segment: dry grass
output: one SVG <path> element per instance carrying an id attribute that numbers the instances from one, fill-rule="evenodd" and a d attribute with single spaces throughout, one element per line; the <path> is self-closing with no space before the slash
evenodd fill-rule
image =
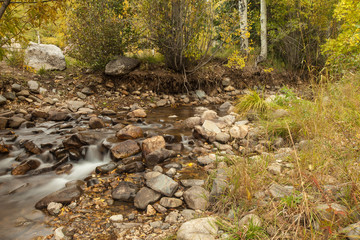
<path id="1" fill-rule="evenodd" d="M 289 147 L 293 149 L 292 153 L 283 163 L 293 164 L 291 168 L 285 168 L 281 174 L 273 175 L 267 169 L 268 163 L 273 163 L 276 159 L 262 155 L 255 157 L 233 157 L 228 170 L 230 179 L 228 192 L 222 196 L 217 203 L 217 209 L 237 209 L 237 217 L 229 224 L 221 227 L 227 232 L 234 234 L 229 230 L 229 226 L 236 226 L 236 221 L 249 212 L 255 213 L 263 219 L 263 226 L 258 232 L 260 237 L 266 230 L 266 238 L 273 239 L 345 239 L 340 230 L 350 224 L 359 222 L 360 204 L 360 153 L 360 74 L 348 76 L 338 82 L 326 82 L 313 87 L 314 100 L 310 101 L 297 98 L 290 92 L 283 97 L 275 100 L 276 108 L 280 107 L 285 109 L 290 113 L 281 119 L 273 119 L 270 114 L 266 114 L 259 123 L 263 125 L 265 130 L 263 135 L 270 140 L 277 136 L 285 137 Z M 272 182 L 293 186 L 295 190 L 292 195 L 277 200 L 267 196 L 255 198 L 256 193 L 260 191 L 266 192 Z M 326 218 L 314 207 L 324 204 L 330 205 L 334 203 L 344 205 L 346 212 L 330 208 L 325 212 L 330 215 Z M 248 239 L 245 234 L 235 235 L 234 239 Z M 254 105 L 256 111 L 263 113 L 265 108 Z M 242 101 L 249 101 L 245 96 Z M 300 145 L 299 140 L 305 140 Z M 255 235 L 254 239 L 261 239 Z"/>

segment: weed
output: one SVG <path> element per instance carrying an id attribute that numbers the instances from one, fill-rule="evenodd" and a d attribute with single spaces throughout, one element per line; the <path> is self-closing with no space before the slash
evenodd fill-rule
<path id="1" fill-rule="evenodd" d="M 37 75 L 38 74 L 41 76 L 43 76 L 47 74 L 47 70 L 43 67 L 42 67 L 37 71 Z"/>
<path id="2" fill-rule="evenodd" d="M 270 104 L 263 98 L 254 90 L 253 89 L 250 93 L 243 96 L 238 100 L 238 102 L 235 107 L 237 112 L 241 115 L 243 115 L 249 112 L 249 111 L 253 111 L 260 114 L 264 114 L 268 112 L 269 109 L 270 111 Z"/>
<path id="3" fill-rule="evenodd" d="M 22 68 L 24 66 L 24 62 L 25 54 L 23 50 L 11 50 L 13 51 L 9 51 L 9 52 L 5 59 L 6 63 L 10 66 L 16 68 Z"/>

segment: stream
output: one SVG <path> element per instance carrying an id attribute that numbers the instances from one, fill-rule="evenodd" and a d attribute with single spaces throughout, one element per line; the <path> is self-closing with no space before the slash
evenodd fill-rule
<path id="1" fill-rule="evenodd" d="M 0 239 L 4 240 L 17 239 L 25 240 L 32 239 L 37 236 L 43 236 L 51 234 L 53 232 L 52 228 L 46 226 L 45 222 L 50 218 L 42 212 L 33 208 L 37 201 L 49 194 L 64 187 L 66 182 L 77 180 L 83 180 L 92 174 L 97 166 L 105 164 L 111 161 L 110 153 L 102 147 L 102 140 L 114 137 L 117 130 L 111 126 L 101 129 L 88 129 L 88 116 L 82 116 L 77 119 L 73 119 L 65 122 L 46 122 L 38 123 L 13 131 L 17 137 L 15 141 L 11 135 L 4 135 L 5 131 L 1 135 L 5 141 L 3 143 L 14 145 L 9 155 L 3 156 L 0 155 L 0 200 L 1 204 L 0 219 Z M 48 172 L 37 175 L 28 174 L 20 176 L 11 175 L 11 168 L 20 160 L 27 159 L 20 157 L 25 155 L 25 149 L 19 146 L 26 140 L 30 140 L 44 150 L 42 154 L 29 156 L 29 159 L 38 159 L 41 163 L 39 169 L 53 165 L 55 160 L 51 150 L 62 145 L 64 139 L 79 131 L 89 133 L 96 137 L 96 143 L 86 146 L 82 151 L 82 156 L 79 160 L 71 161 L 72 167 L 68 173 L 58 175 L 53 171 Z M 141 122 L 131 123 L 142 128 L 145 134 L 149 136 L 158 135 L 171 135 L 177 137 L 184 146 L 181 153 L 185 158 L 180 158 L 183 163 L 190 161 L 186 157 L 193 147 L 188 143 L 192 132 L 189 130 L 178 129 L 174 126 L 178 120 L 182 120 L 195 115 L 196 113 L 195 107 L 189 106 L 174 108 L 165 107 L 152 109 L 148 112 L 148 116 Z M 120 122 L 129 123 L 125 119 L 124 115 L 119 114 L 115 117 Z M 111 123 L 111 118 L 107 116 L 99 116 L 106 122 Z M 204 173 L 198 173 L 200 175 Z"/>

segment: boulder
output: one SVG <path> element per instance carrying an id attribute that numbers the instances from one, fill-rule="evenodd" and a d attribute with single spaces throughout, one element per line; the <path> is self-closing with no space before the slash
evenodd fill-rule
<path id="1" fill-rule="evenodd" d="M 360 235 L 360 222 L 358 222 L 353 224 L 352 224 L 342 229 L 341 232 L 342 233 L 346 235 L 347 239 L 352 240 L 358 240 Z"/>
<path id="2" fill-rule="evenodd" d="M 272 197 L 276 199 L 279 199 L 284 197 L 289 196 L 293 194 L 294 188 L 291 186 L 283 186 L 276 183 L 274 183 L 269 187 L 269 191 Z"/>
<path id="3" fill-rule="evenodd" d="M 49 115 L 48 120 L 51 121 L 67 121 L 65 120 L 69 119 L 69 114 L 67 112 L 61 111 L 49 111 Z"/>
<path id="4" fill-rule="evenodd" d="M 24 144 L 24 148 L 29 152 L 35 154 L 41 154 L 42 152 L 42 150 L 34 143 L 30 140 L 28 142 L 27 140 Z"/>
<path id="5" fill-rule="evenodd" d="M 182 224 L 177 233 L 177 240 L 215 240 L 215 238 L 218 232 L 218 227 L 216 223 L 216 218 L 212 217 L 208 217 L 206 218 L 200 218 L 191 220 Z"/>
<path id="6" fill-rule="evenodd" d="M 137 109 L 127 114 L 128 117 L 131 118 L 146 118 L 147 116 L 146 112 L 142 109 Z"/>
<path id="7" fill-rule="evenodd" d="M 178 183 L 169 177 L 163 174 L 160 174 L 159 176 L 152 178 L 146 181 L 146 185 L 152 189 L 163 194 L 164 195 L 170 197 L 174 194 L 178 187 Z"/>
<path id="8" fill-rule="evenodd" d="M 155 137 L 148 138 L 143 141 L 142 146 L 143 155 L 145 156 L 155 151 L 165 147 L 165 141 L 164 137 L 160 136 L 153 136 Z"/>
<path id="9" fill-rule="evenodd" d="M 52 202 L 60 203 L 65 204 L 69 204 L 73 201 L 79 199 L 83 191 L 82 190 L 79 186 L 69 186 L 71 187 L 66 187 L 59 190 L 46 196 L 36 203 L 35 208 L 38 209 L 42 209 L 47 208 L 48 204 Z"/>
<path id="10" fill-rule="evenodd" d="M 206 210 L 206 209 L 208 206 L 208 201 L 209 195 L 210 195 L 208 191 L 203 188 L 199 186 L 193 186 L 184 192 L 183 196 L 186 203 L 189 207 L 190 208 L 196 210 Z"/>
<path id="11" fill-rule="evenodd" d="M 52 202 L 48 204 L 47 209 L 50 214 L 51 215 L 55 216 L 59 214 L 61 210 L 61 208 L 64 206 L 60 203 Z"/>
<path id="12" fill-rule="evenodd" d="M 89 122 L 89 126 L 91 129 L 95 129 L 104 128 L 105 126 L 105 125 L 102 119 L 101 119 L 97 117 L 94 117 L 90 118 Z"/>
<path id="13" fill-rule="evenodd" d="M 146 187 L 142 187 L 137 193 L 134 200 L 134 206 L 139 209 L 143 209 L 142 210 L 146 209 L 147 205 L 151 203 L 155 202 L 160 199 L 161 195 L 162 194 L 158 193 L 151 189 Z"/>
<path id="14" fill-rule="evenodd" d="M 129 125 L 120 130 L 116 133 L 117 138 L 120 140 L 134 139 L 143 137 L 143 132 L 141 128 L 137 126 Z"/>
<path id="15" fill-rule="evenodd" d="M 67 101 L 67 105 L 68 109 L 72 111 L 73 112 L 75 112 L 79 110 L 79 109 L 84 107 L 86 103 L 82 101 Z"/>
<path id="16" fill-rule="evenodd" d="M 183 186 L 186 187 L 198 186 L 202 186 L 206 183 L 205 182 L 204 180 L 196 179 L 184 179 L 180 181 Z"/>
<path id="17" fill-rule="evenodd" d="M 11 92 L 5 92 L 3 96 L 8 100 L 12 101 L 16 99 L 16 97 L 15 93 Z M 1 102 L 0 104 L 1 106 Z"/>
<path id="18" fill-rule="evenodd" d="M 112 191 L 112 198 L 118 200 L 126 202 L 132 202 L 134 199 L 139 189 L 138 188 L 134 183 L 123 181 L 124 182 L 120 182 L 116 188 Z"/>
<path id="19" fill-rule="evenodd" d="M 46 119 L 50 116 L 49 115 L 47 112 L 39 110 L 34 110 L 32 113 L 32 118 L 35 119 L 40 119 L 38 118 Z"/>
<path id="20" fill-rule="evenodd" d="M 156 102 L 156 104 L 157 107 L 162 107 L 166 105 L 167 104 L 167 100 L 166 99 L 162 99 Z"/>
<path id="21" fill-rule="evenodd" d="M 27 65 L 33 68 L 37 71 L 41 69 L 50 70 L 65 70 L 66 66 L 65 58 L 60 48 L 54 45 L 48 44 L 37 44 L 31 42 L 25 52 L 25 61 Z"/>
<path id="22" fill-rule="evenodd" d="M 23 162 L 12 170 L 11 173 L 13 175 L 23 175 L 27 173 L 29 171 L 38 168 L 40 165 L 41 164 L 40 161 L 31 159 Z"/>
<path id="23" fill-rule="evenodd" d="M 248 126 L 246 125 L 235 125 L 237 126 L 233 126 L 229 131 L 230 134 L 232 138 L 237 139 L 242 139 L 246 137 L 248 133 Z"/>
<path id="24" fill-rule="evenodd" d="M 31 80 L 29 82 L 28 80 L 28 84 L 27 82 L 30 91 L 34 93 L 39 93 L 39 83 L 37 81 Z"/>
<path id="25" fill-rule="evenodd" d="M 217 133 L 215 139 L 217 141 L 224 144 L 230 141 L 231 136 L 227 133 L 219 132 L 221 133 Z"/>
<path id="26" fill-rule="evenodd" d="M 112 162 L 96 167 L 95 172 L 99 174 L 103 174 L 113 171 L 116 167 L 117 169 L 118 164 L 114 162 Z"/>
<path id="27" fill-rule="evenodd" d="M 105 70 L 105 74 L 113 76 L 122 76 L 129 73 L 139 66 L 140 65 L 140 61 L 136 59 L 130 58 L 123 56 L 118 56 L 117 58 L 111 61 L 106 65 Z"/>
<path id="28" fill-rule="evenodd" d="M 123 142 L 121 142 L 111 147 L 111 150 L 110 148 L 113 157 L 117 160 L 118 160 L 129 157 L 136 154 L 140 152 L 141 150 L 138 144 L 138 143 L 133 140 L 127 140 Z"/>
<path id="29" fill-rule="evenodd" d="M 116 172 L 120 174 L 125 172 L 128 173 L 143 172 L 145 169 L 143 163 L 139 161 L 135 162 L 134 162 L 127 164 L 122 164 L 118 165 Z"/>
<path id="30" fill-rule="evenodd" d="M 262 223 L 260 217 L 258 215 L 254 214 L 247 214 L 240 220 L 238 224 L 240 228 L 241 227 L 249 227 L 250 224 L 255 227 L 261 227 Z"/>
<path id="31" fill-rule="evenodd" d="M 201 121 L 203 124 L 205 120 L 213 120 L 218 118 L 216 117 L 218 117 L 216 112 L 212 110 L 207 110 L 203 112 L 201 116 Z"/>
<path id="32" fill-rule="evenodd" d="M 199 139 L 203 139 L 209 142 L 214 142 L 216 137 L 216 133 L 211 132 L 207 131 L 201 126 L 195 126 L 192 133 L 194 138 Z"/>
<path id="33" fill-rule="evenodd" d="M 145 157 L 145 162 L 148 167 L 152 167 L 159 163 L 160 163 L 169 158 L 174 157 L 176 156 L 176 152 L 174 151 L 162 148 L 152 152 Z"/>

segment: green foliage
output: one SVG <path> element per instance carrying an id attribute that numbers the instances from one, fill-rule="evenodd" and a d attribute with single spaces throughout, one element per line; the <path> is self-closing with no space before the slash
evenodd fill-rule
<path id="1" fill-rule="evenodd" d="M 9 5 L 0 21 L 0 61 L 5 56 L 6 52 L 4 46 L 9 45 L 14 42 L 27 42 L 26 33 L 29 29 L 37 28 L 41 26 L 50 22 L 54 22 L 58 18 L 58 13 L 62 12 L 65 8 L 65 0 L 53 1 L 20 0 L 19 1 L 13 2 Z"/>
<path id="2" fill-rule="evenodd" d="M 22 68 L 24 65 L 24 52 L 21 48 L 20 50 L 14 50 L 8 51 L 7 56 L 5 58 L 6 63 L 10 66 L 13 67 Z"/>
<path id="3" fill-rule="evenodd" d="M 323 51 L 328 57 L 327 61 L 327 65 L 333 70 L 338 71 L 344 69 L 360 69 L 360 24 L 360 2 L 351 0 L 341 0 L 337 5 L 335 11 L 335 15 L 336 19 L 340 22 L 341 26 L 339 35 L 335 38 L 328 40 L 324 46 Z"/>
<path id="4" fill-rule="evenodd" d="M 295 195 L 291 194 L 293 195 L 286 196 L 282 198 L 281 199 L 281 203 L 286 207 L 290 208 L 294 208 L 298 206 L 302 201 L 302 196 L 300 195 Z"/>
<path id="5" fill-rule="evenodd" d="M 69 17 L 68 21 L 69 27 L 68 38 L 71 48 L 71 55 L 79 60 L 87 63 L 96 69 L 103 68 L 114 56 L 121 55 L 128 51 L 131 51 L 138 38 L 138 35 L 132 23 L 131 19 L 134 14 L 133 8 L 129 4 L 127 0 L 117 1 L 119 0 L 90 0 L 82 1 L 74 0 L 71 6 L 71 11 L 69 11 Z"/>

